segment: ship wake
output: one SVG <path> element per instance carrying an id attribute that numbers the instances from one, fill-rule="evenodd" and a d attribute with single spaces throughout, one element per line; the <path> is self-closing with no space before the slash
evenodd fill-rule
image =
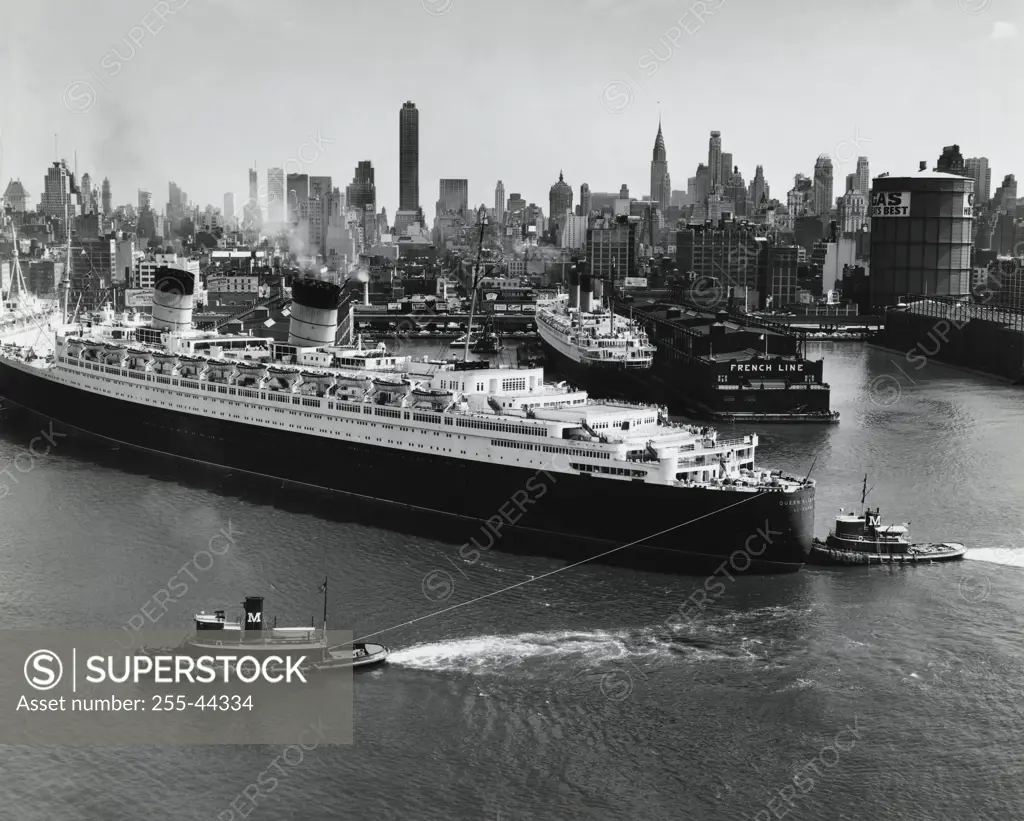
<path id="1" fill-rule="evenodd" d="M 478 636 L 433 643 L 426 643 L 395 651 L 388 659 L 391 664 L 414 669 L 481 674 L 522 674 L 543 673 L 550 676 L 555 670 L 568 671 L 592 670 L 607 664 L 625 663 L 646 669 L 674 660 L 723 660 L 746 657 L 745 653 L 715 646 L 713 642 L 687 641 L 651 630 L 638 631 L 614 630 L 610 631 L 556 631 L 505 636 Z"/>

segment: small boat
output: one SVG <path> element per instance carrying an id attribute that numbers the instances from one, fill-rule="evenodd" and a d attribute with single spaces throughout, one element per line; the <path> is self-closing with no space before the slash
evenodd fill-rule
<path id="1" fill-rule="evenodd" d="M 835 519 L 835 525 L 825 541 L 814 537 L 807 563 L 813 565 L 831 566 L 928 563 L 963 559 L 967 549 L 962 543 L 910 543 L 909 522 L 901 525 L 881 525 L 880 509 L 876 509 L 865 508 L 861 515 L 847 514 L 842 509 Z M 867 495 L 866 475 L 862 503 Z"/>
<path id="2" fill-rule="evenodd" d="M 276 622 L 268 627 L 264 618 L 263 596 L 247 596 L 243 604 L 244 620 L 240 617 L 232 621 L 228 619 L 224 610 L 216 610 L 212 616 L 202 611 L 194 617 L 195 634 L 175 648 L 144 648 L 138 651 L 139 655 L 237 656 L 258 659 L 274 655 L 301 654 L 309 659 L 296 668 L 304 672 L 312 672 L 371 666 L 385 661 L 391 650 L 384 644 L 356 642 L 349 645 L 329 646 L 327 628 L 327 578 L 319 590 L 324 593 L 324 609 L 323 626 L 277 627 Z"/>

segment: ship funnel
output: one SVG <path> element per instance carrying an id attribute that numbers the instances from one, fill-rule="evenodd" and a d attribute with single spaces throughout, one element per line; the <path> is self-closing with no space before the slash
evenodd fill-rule
<path id="1" fill-rule="evenodd" d="M 593 310 L 593 293 L 594 289 L 593 278 L 591 274 L 587 273 L 581 275 L 580 280 L 580 311 L 587 314 Z"/>
<path id="2" fill-rule="evenodd" d="M 578 270 L 574 268 L 570 273 L 569 296 L 569 308 L 578 308 L 580 300 L 580 275 Z"/>
<path id="3" fill-rule="evenodd" d="M 255 596 L 250 596 L 245 599 L 244 605 L 245 621 L 243 628 L 246 632 L 251 631 L 263 631 L 263 597 Z"/>
<path id="4" fill-rule="evenodd" d="M 189 271 L 161 265 L 156 271 L 152 305 L 153 327 L 173 332 L 188 330 L 192 324 L 193 298 L 195 283 L 195 275 Z"/>
<path id="5" fill-rule="evenodd" d="M 594 278 L 594 288 L 593 292 L 595 303 L 600 304 L 603 298 L 604 284 L 603 280 L 599 278 Z"/>
<path id="6" fill-rule="evenodd" d="M 337 285 L 328 281 L 312 279 L 298 279 L 293 282 L 288 344 L 303 347 L 321 347 L 334 344 L 336 338 L 338 321 L 338 308 L 342 289 Z"/>

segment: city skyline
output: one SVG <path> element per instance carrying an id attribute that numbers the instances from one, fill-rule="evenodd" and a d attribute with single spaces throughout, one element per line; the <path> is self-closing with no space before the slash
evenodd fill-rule
<path id="1" fill-rule="evenodd" d="M 411 2 L 388 16 L 397 50 L 394 64 L 373 86 L 348 88 L 342 112 L 316 103 L 321 93 L 281 94 L 295 81 L 272 60 L 245 61 L 250 79 L 228 106 L 218 97 L 194 99 L 198 79 L 217 61 L 250 54 L 267 35 L 268 4 L 242 6 L 228 0 L 204 7 L 177 0 L 177 12 L 162 21 L 125 2 L 113 2 L 98 12 L 69 9 L 69 33 L 47 31 L 54 53 L 30 72 L 27 45 L 47 16 L 30 8 L 17 12 L 23 33 L 7 53 L 9 74 L 27 79 L 4 87 L 0 178 L 21 180 L 37 204 L 43 176 L 53 160 L 53 133 L 59 134 L 58 156 L 70 160 L 77 151 L 79 172 L 111 180 L 115 205 L 136 189 L 163 190 L 176 178 L 197 205 L 220 203 L 230 190 L 239 204 L 246 195 L 246 170 L 255 161 L 263 191 L 268 167 L 343 180 L 358 162 L 369 159 L 378 171 L 379 206 L 397 212 L 399 151 L 394 112 L 410 98 L 420 111 L 419 183 L 430 192 L 441 178 L 468 178 L 470 204 L 492 201 L 495 179 L 541 205 L 558 172 L 597 191 L 615 191 L 624 183 L 634 192 L 649 193 L 651 135 L 656 132 L 660 110 L 668 153 L 679 180 L 686 180 L 707 157 L 707 134 L 718 129 L 746 180 L 760 164 L 772 189 L 785 192 L 795 172 L 812 176 L 816 156 L 828 154 L 839 180 L 856 171 L 856 156 L 870 156 L 872 173 L 912 173 L 922 158 L 932 162 L 943 145 L 958 143 L 967 157 L 988 157 L 995 181 L 1024 168 L 1014 137 L 1017 116 L 984 78 L 1011 70 L 1022 10 L 999 5 L 971 15 L 956 3 L 922 0 L 892 3 L 866 2 L 855 18 L 799 19 L 808 32 L 807 49 L 796 54 L 759 41 L 761 25 L 798 19 L 794 2 L 764 8 L 744 0 L 713 0 L 699 25 L 685 7 L 660 0 L 645 1 L 638 19 L 601 0 L 590 0 L 580 21 L 563 9 L 547 9 L 546 25 L 530 39 L 550 74 L 569 69 L 580 57 L 579 47 L 560 33 L 570 22 L 595 36 L 586 53 L 620 53 L 591 67 L 587 82 L 574 87 L 570 106 L 540 89 L 511 104 L 504 95 L 488 93 L 498 63 L 521 58 L 528 15 L 445 3 L 443 15 Z M 826 96 L 830 81 L 812 66 L 825 48 L 836 67 L 864 44 L 857 35 L 893 45 L 899 40 L 921 114 L 904 118 L 901 99 L 907 84 L 891 83 L 891 66 L 864 61 L 858 82 Z M 412 46 L 423 35 L 460 48 L 485 20 L 489 31 L 502 33 L 483 50 L 469 44 L 481 70 L 446 86 L 447 69 Z M 323 7 L 318 14 L 285 25 L 282 46 L 326 25 L 367 26 L 380 19 L 372 10 Z M 808 77 L 794 103 L 809 112 L 796 120 L 765 83 L 764 59 L 780 59 L 778 77 Z M 532 140 L 526 149 L 515 114 L 530 123 L 542 117 L 548 134 L 588 135 L 587 139 Z M 938 84 L 944 51 L 953 46 L 965 52 L 962 70 Z M 312 87 L 325 88 L 336 80 L 328 60 L 311 55 Z M 161 82 L 159 67 L 187 47 L 195 60 L 175 62 L 174 82 Z M 715 71 L 716 84 L 685 83 L 702 66 Z M 167 109 L 186 111 L 187 128 L 170 127 L 164 118 Z M 254 126 L 239 125 L 239 111 L 271 111 Z M 240 46 L 220 41 L 222 26 L 239 27 Z M 726 47 L 737 57 L 720 71 L 715 61 Z M 369 56 L 369 44 L 351 43 L 353 60 Z M 162 105 L 148 108 L 139 101 L 156 88 Z M 143 15 L 157 33 L 137 32 Z M 463 117 L 466 97 L 473 99 L 473 117 Z M 683 13 L 690 33 L 675 34 Z M 951 99 L 957 99 L 958 121 L 950 118 Z M 214 38 L 218 55 L 202 56 Z M 791 82 L 777 86 L 791 100 Z"/>

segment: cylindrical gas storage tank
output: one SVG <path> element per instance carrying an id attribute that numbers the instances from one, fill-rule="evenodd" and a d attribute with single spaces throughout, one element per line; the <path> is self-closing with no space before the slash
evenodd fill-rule
<path id="1" fill-rule="evenodd" d="M 973 235 L 974 179 L 948 173 L 925 170 L 901 177 L 877 177 L 872 182 L 870 214 L 871 305 L 878 310 L 895 305 L 906 295 L 949 296 L 968 295 L 971 291 L 971 250 Z"/>
<path id="2" fill-rule="evenodd" d="M 153 327 L 171 331 L 183 331 L 191 328 L 195 282 L 195 275 L 189 271 L 166 266 L 162 266 L 156 269 L 152 307 Z"/>
<path id="3" fill-rule="evenodd" d="M 580 278 L 580 310 L 584 313 L 588 313 L 592 311 L 593 305 L 593 277 L 588 273 L 583 273 Z"/>
<path id="4" fill-rule="evenodd" d="M 296 279 L 292 286 L 292 305 L 290 311 L 289 344 L 301 347 L 321 347 L 334 344 L 337 332 L 338 320 L 338 308 L 342 289 L 334 283 L 313 279 Z"/>
<path id="5" fill-rule="evenodd" d="M 580 275 L 578 270 L 574 267 L 570 272 L 569 295 L 569 308 L 578 308 L 580 299 Z"/>

